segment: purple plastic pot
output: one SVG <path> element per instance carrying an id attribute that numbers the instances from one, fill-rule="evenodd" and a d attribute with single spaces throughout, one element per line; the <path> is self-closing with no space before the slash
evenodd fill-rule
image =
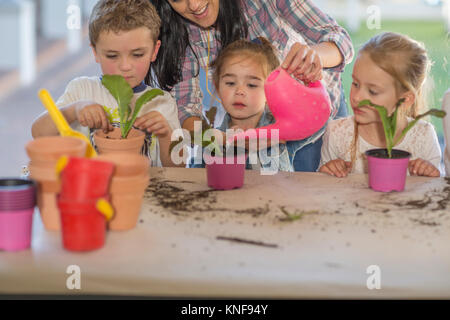
<path id="1" fill-rule="evenodd" d="M 0 249 L 8 251 L 14 251 L 23 250 L 29 248 L 31 244 L 32 218 L 36 201 L 36 183 L 32 180 L 12 178 L 0 179 Z"/>
<path id="2" fill-rule="evenodd" d="M 214 189 L 221 190 L 228 190 L 242 187 L 244 182 L 245 170 L 247 155 L 245 154 L 238 154 L 237 156 L 231 157 L 215 157 L 208 155 L 203 155 L 206 163 L 207 181 L 208 186 Z"/>
<path id="3" fill-rule="evenodd" d="M 12 178 L 4 178 L 0 180 L 0 212 L 3 211 L 19 210 L 28 209 L 34 207 L 36 202 L 36 185 L 35 181 L 26 179 Z"/>
<path id="4" fill-rule="evenodd" d="M 409 161 L 411 154 L 406 151 L 393 149 L 392 154 L 393 158 L 387 158 L 387 149 L 372 149 L 365 152 L 368 161 L 368 165 L 369 187 L 374 190 L 383 192 L 398 191 L 403 191 L 405 186 L 407 172 Z"/>

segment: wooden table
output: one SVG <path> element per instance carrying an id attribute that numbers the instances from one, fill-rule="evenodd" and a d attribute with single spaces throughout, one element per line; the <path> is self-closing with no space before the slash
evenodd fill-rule
<path id="1" fill-rule="evenodd" d="M 103 249 L 86 253 L 73 253 L 62 249 L 60 233 L 46 231 L 37 215 L 34 220 L 32 249 L 17 253 L 0 252 L 0 294 L 77 294 L 140 295 L 161 297 L 322 298 L 450 298 L 450 180 L 443 178 L 408 177 L 406 191 L 398 193 L 378 193 L 367 188 L 367 175 L 351 175 L 346 178 L 336 178 L 318 173 L 281 173 L 271 176 L 260 175 L 258 171 L 247 171 L 243 188 L 230 191 L 212 191 L 206 185 L 205 169 L 151 168 L 152 182 L 146 192 L 139 222 L 135 229 L 123 232 L 109 232 Z M 81 290 L 68 290 L 65 284 L 69 276 L 66 272 L 68 265 L 78 265 L 81 271 Z M 368 278 L 373 286 L 379 279 L 380 289 L 368 289 Z"/>

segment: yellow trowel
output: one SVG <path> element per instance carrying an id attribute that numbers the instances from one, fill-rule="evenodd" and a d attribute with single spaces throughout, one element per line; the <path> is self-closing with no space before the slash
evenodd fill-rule
<path id="1" fill-rule="evenodd" d="M 63 136 L 75 137 L 83 140 L 87 142 L 86 157 L 91 158 L 97 155 L 95 150 L 91 144 L 88 138 L 83 134 L 70 128 L 70 127 L 60 110 L 56 106 L 49 92 L 45 89 L 41 89 L 38 94 L 41 101 L 45 107 L 48 111 L 59 132 Z"/>

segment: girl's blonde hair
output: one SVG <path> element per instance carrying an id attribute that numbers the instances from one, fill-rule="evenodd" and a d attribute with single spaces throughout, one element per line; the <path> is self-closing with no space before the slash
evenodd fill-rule
<path id="1" fill-rule="evenodd" d="M 364 53 L 368 54 L 370 58 L 376 65 L 394 78 L 396 93 L 399 95 L 410 90 L 415 96 L 414 104 L 408 110 L 400 109 L 398 113 L 411 117 L 416 117 L 419 113 L 426 105 L 426 99 L 425 84 L 431 65 L 427 52 L 423 44 L 405 35 L 392 32 L 384 32 L 373 37 L 364 44 L 359 51 L 359 54 Z M 353 165 L 356 157 L 358 130 L 358 124 L 355 121 L 354 140 L 352 146 L 352 163 Z"/>
<path id="2" fill-rule="evenodd" d="M 210 66 L 214 69 L 213 78 L 214 85 L 218 88 L 220 78 L 225 62 L 230 58 L 237 56 L 242 57 L 242 59 L 251 58 L 253 62 L 256 62 L 262 66 L 264 76 L 267 77 L 272 71 L 278 67 L 280 63 L 275 53 L 275 49 L 267 39 L 263 37 L 258 37 L 255 41 L 241 40 L 237 40 L 231 43 L 222 50 L 217 58 Z"/>
<path id="3" fill-rule="evenodd" d="M 420 110 L 425 107 L 426 95 L 424 91 L 424 87 L 431 65 L 427 52 L 423 44 L 405 35 L 391 32 L 386 32 L 375 36 L 365 43 L 358 52 L 363 53 L 367 53 L 375 64 L 394 78 L 396 85 L 396 91 L 398 95 L 408 91 L 412 92 L 415 97 L 414 105 L 408 110 L 404 110 L 408 116 L 414 117 L 418 115 Z"/>

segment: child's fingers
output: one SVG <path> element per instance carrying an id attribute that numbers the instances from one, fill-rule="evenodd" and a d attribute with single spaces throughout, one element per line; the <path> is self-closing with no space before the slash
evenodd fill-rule
<path id="1" fill-rule="evenodd" d="M 328 165 L 333 174 L 334 175 L 338 177 L 344 177 L 346 176 L 346 172 L 345 165 L 342 160 L 336 160 L 328 162 Z"/>
<path id="2" fill-rule="evenodd" d="M 347 169 L 344 161 L 342 160 L 337 160 L 334 162 L 335 168 L 336 166 L 337 176 L 340 177 L 345 177 L 347 174 Z"/>
<path id="3" fill-rule="evenodd" d="M 423 174 L 423 167 L 425 164 L 423 160 L 421 159 L 417 159 L 410 161 L 410 174 L 413 175 L 419 175 Z"/>
<path id="4" fill-rule="evenodd" d="M 425 167 L 423 172 L 423 176 L 434 177 L 438 176 L 440 175 L 438 170 L 432 165 L 428 163 L 426 167 Z"/>
<path id="5" fill-rule="evenodd" d="M 418 166 L 416 171 L 418 176 L 423 176 L 426 169 L 428 165 L 428 163 L 427 162 L 422 160 L 423 161 L 418 162 Z"/>
<path id="6" fill-rule="evenodd" d="M 90 128 L 94 127 L 94 122 L 91 115 L 90 114 L 86 112 L 85 115 L 85 121 L 86 125 Z"/>
<path id="7" fill-rule="evenodd" d="M 408 165 L 409 171 L 411 175 L 415 175 L 417 173 L 417 169 L 416 164 L 417 164 L 417 160 L 411 160 Z"/>
<path id="8" fill-rule="evenodd" d="M 325 165 L 324 165 L 319 168 L 319 172 L 325 173 L 330 175 L 334 175 L 330 169 L 327 165 L 326 163 Z"/>

